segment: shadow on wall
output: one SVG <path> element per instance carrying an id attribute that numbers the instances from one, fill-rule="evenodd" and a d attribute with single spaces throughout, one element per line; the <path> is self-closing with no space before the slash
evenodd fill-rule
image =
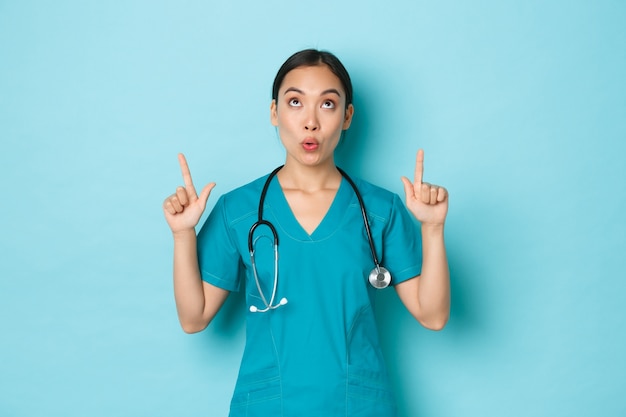
<path id="1" fill-rule="evenodd" d="M 376 315 L 379 327 L 382 347 L 388 366 L 401 416 L 428 415 L 438 392 L 443 396 L 448 386 L 436 386 L 445 383 L 441 378 L 437 381 L 428 380 L 441 369 L 448 379 L 455 374 L 454 366 L 462 357 L 466 360 L 484 360 L 486 351 L 495 352 L 510 344 L 516 323 L 507 322 L 501 317 L 516 313 L 520 303 L 508 303 L 506 298 L 519 296 L 511 287 L 510 280 L 511 269 L 515 269 L 516 257 L 524 257 L 524 253 L 515 252 L 505 235 L 506 225 L 518 224 L 516 235 L 520 241 L 526 241 L 528 233 L 522 220 L 511 218 L 509 206 L 516 204 L 514 200 L 503 202 L 504 206 L 493 205 L 488 207 L 480 204 L 472 208 L 473 203 L 463 203 L 464 197 L 455 198 L 454 210 L 449 217 L 446 235 L 446 245 L 451 276 L 451 314 L 448 324 L 441 332 L 432 332 L 423 328 L 406 310 L 394 290 L 381 292 L 377 300 Z M 492 265 L 494 254 L 499 254 L 499 262 L 508 267 L 495 269 Z"/>
<path id="2" fill-rule="evenodd" d="M 387 363 L 398 406 L 399 416 L 428 415 L 424 404 L 428 398 L 423 397 L 430 389 L 422 388 L 432 386 L 433 382 L 423 380 L 422 366 L 432 368 L 431 360 L 435 361 L 457 349 L 462 349 L 466 342 L 475 337 L 480 332 L 477 328 L 485 320 L 479 317 L 480 310 L 477 306 L 478 301 L 474 295 L 475 290 L 471 287 L 476 280 L 478 266 L 462 255 L 462 248 L 448 243 L 448 251 L 451 274 L 451 294 L 452 302 L 450 319 L 446 327 L 440 332 L 433 332 L 422 327 L 406 309 L 393 289 L 382 291 L 377 296 L 376 314 L 382 347 Z"/>

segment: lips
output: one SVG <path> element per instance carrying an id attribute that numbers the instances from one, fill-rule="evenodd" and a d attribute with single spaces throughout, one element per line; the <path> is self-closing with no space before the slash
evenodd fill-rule
<path id="1" fill-rule="evenodd" d="M 319 146 L 319 142 L 314 138 L 305 138 L 301 143 L 302 147 L 307 151 L 315 151 Z"/>

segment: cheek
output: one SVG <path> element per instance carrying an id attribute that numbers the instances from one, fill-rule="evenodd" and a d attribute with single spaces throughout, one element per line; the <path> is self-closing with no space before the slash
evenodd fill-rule
<path id="1" fill-rule="evenodd" d="M 275 124 L 281 136 L 289 136 L 296 135 L 299 130 L 300 123 L 298 121 L 293 115 L 287 115 L 279 113 L 277 117 L 277 124 Z"/>
<path id="2" fill-rule="evenodd" d="M 326 124 L 332 129 L 330 130 L 341 130 L 343 126 L 344 122 L 344 113 L 342 112 L 338 112 L 338 113 L 330 115 L 329 116 L 326 120 Z"/>
<path id="3" fill-rule="evenodd" d="M 294 124 L 293 117 L 289 117 L 287 116 L 283 113 L 279 113 L 277 118 L 278 126 L 279 127 L 283 129 L 288 129 Z"/>

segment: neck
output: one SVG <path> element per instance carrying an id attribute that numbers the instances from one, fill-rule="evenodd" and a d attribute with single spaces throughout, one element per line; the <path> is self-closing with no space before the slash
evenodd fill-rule
<path id="1" fill-rule="evenodd" d="M 277 174 L 280 184 L 283 189 L 296 189 L 308 192 L 312 192 L 324 189 L 337 189 L 341 182 L 341 175 L 335 166 L 332 160 L 325 164 L 313 166 L 305 166 L 300 164 L 290 163 L 288 159 L 282 169 Z"/>

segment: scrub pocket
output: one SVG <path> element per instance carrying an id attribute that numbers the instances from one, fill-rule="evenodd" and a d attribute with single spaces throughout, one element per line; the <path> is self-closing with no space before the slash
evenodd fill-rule
<path id="1" fill-rule="evenodd" d="M 384 361 L 380 347 L 374 314 L 370 306 L 366 306 L 359 311 L 354 320 L 348 339 L 347 392 L 347 415 L 362 417 L 391 417 L 396 415 L 396 406 L 394 396 L 390 386 Z"/>
<path id="2" fill-rule="evenodd" d="M 282 392 L 280 376 L 276 367 L 274 367 L 251 374 L 240 376 L 231 403 L 230 412 L 229 417 L 265 417 L 272 416 L 274 417 L 282 415 Z"/>
<path id="3" fill-rule="evenodd" d="M 393 394 L 390 390 L 386 374 L 383 374 L 363 369 L 356 369 L 350 366 L 348 370 L 347 393 L 347 415 L 353 417 L 391 417 L 396 416 L 397 411 L 395 401 Z"/>

